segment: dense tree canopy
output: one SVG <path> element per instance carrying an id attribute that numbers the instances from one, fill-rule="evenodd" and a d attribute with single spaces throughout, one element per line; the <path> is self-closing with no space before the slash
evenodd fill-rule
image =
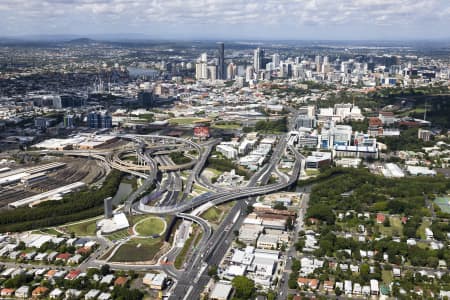
<path id="1" fill-rule="evenodd" d="M 244 276 L 236 276 L 232 281 L 233 288 L 235 289 L 235 298 L 240 300 L 244 300 L 251 299 L 254 294 L 255 290 L 255 285 L 254 281 Z"/>

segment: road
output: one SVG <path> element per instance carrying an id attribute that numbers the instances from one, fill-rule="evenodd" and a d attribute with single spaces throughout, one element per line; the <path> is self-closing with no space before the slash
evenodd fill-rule
<path id="1" fill-rule="evenodd" d="M 213 234 L 211 238 L 208 242 L 205 249 L 200 249 L 192 255 L 193 259 L 189 269 L 185 270 L 179 279 L 172 294 L 169 299 L 198 299 L 200 295 L 210 278 L 207 274 L 208 270 L 211 266 L 217 266 L 225 255 L 234 238 L 234 230 L 238 230 L 242 224 L 245 218 L 248 205 L 252 205 L 256 199 L 254 191 L 265 190 L 266 184 L 270 178 L 272 172 L 276 167 L 286 148 L 287 141 L 286 136 L 283 136 L 272 154 L 272 158 L 267 166 L 254 176 L 250 180 L 248 189 L 252 190 L 249 194 L 239 190 L 240 195 L 239 198 L 243 198 L 242 194 L 246 195 L 247 201 L 238 201 L 218 228 Z M 296 182 L 300 171 L 301 161 L 303 156 L 294 149 L 291 149 L 296 157 L 296 165 L 291 176 L 288 181 L 283 184 L 288 183 Z M 230 196 L 221 196 L 211 202 L 214 204 L 220 204 L 224 199 L 235 196 L 234 194 Z M 252 187 L 257 184 L 261 185 L 258 187 Z"/>
<path id="2" fill-rule="evenodd" d="M 286 252 L 285 258 L 284 269 L 278 284 L 279 286 L 279 291 L 283 291 L 283 294 L 279 293 L 277 297 L 278 300 L 285 300 L 287 297 L 287 291 L 289 290 L 288 283 L 289 276 L 291 272 L 292 258 L 297 256 L 297 252 L 295 248 L 295 244 L 297 243 L 298 239 L 298 233 L 304 229 L 304 217 L 306 213 L 306 210 L 308 206 L 309 198 L 309 192 L 307 193 L 303 193 L 299 211 L 297 220 L 296 221 L 296 225 L 294 231 L 292 232 L 291 243 L 289 248 Z"/>
<path id="3" fill-rule="evenodd" d="M 301 170 L 303 157 L 295 148 L 287 145 L 287 134 L 281 136 L 273 152 L 268 164 L 259 170 L 249 181 L 248 185 L 231 191 L 218 190 L 204 194 L 189 201 L 177 202 L 178 194 L 182 189 L 180 181 L 180 173 L 176 172 L 179 168 L 172 169 L 174 165 L 168 157 L 164 155 L 158 156 L 160 164 L 165 168 L 157 166 L 149 151 L 146 151 L 146 142 L 154 143 L 158 142 L 161 150 L 166 145 L 170 147 L 177 143 L 182 143 L 198 151 L 199 156 L 188 180 L 183 193 L 183 199 L 190 193 L 193 183 L 205 184 L 199 176 L 210 153 L 217 141 L 213 141 L 201 146 L 189 140 L 167 137 L 147 135 L 147 136 L 123 135 L 119 136 L 130 139 L 138 145 L 135 149 L 140 161 L 145 162 L 146 166 L 140 166 L 137 171 L 136 167 L 120 160 L 120 153 L 115 152 L 101 153 L 77 153 L 77 155 L 84 155 L 93 156 L 108 163 L 111 167 L 144 177 L 144 184 L 129 197 L 124 206 L 125 211 L 131 213 L 133 210 L 138 213 L 171 214 L 198 223 L 204 231 L 203 237 L 198 246 L 187 262 L 187 266 L 183 272 L 174 269 L 173 265 L 160 265 L 152 266 L 125 264 L 111 264 L 112 268 L 120 269 L 147 270 L 154 269 L 163 270 L 171 276 L 178 278 L 178 282 L 174 289 L 172 299 L 196 299 L 209 279 L 206 272 L 210 266 L 219 264 L 233 240 L 233 231 L 239 229 L 246 215 L 247 206 L 255 201 L 256 197 L 284 189 L 296 183 Z M 217 205 L 237 199 L 246 200 L 237 202 L 214 233 L 208 223 L 202 219 L 186 212 L 205 204 Z M 168 192 L 160 204 L 162 206 L 150 206 L 140 201 L 136 202 L 154 183 L 157 176 L 158 169 L 165 171 L 176 171 L 168 173 L 166 187 Z M 283 175 L 276 168 L 283 154 L 288 150 L 295 156 L 295 163 L 290 176 Z M 273 172 L 279 174 L 279 181 L 273 184 L 267 184 Z M 171 259 L 175 258 L 179 249 L 175 247 L 166 255 Z M 96 263 L 95 259 L 86 263 L 90 265 Z M 123 153 L 131 150 L 121 149 Z M 145 174 L 140 171 L 149 172 Z M 213 189 L 210 185 L 206 187 Z"/>

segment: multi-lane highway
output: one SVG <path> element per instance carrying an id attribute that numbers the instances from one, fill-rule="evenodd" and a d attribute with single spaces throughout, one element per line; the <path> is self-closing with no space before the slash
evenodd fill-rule
<path id="1" fill-rule="evenodd" d="M 201 241 L 188 259 L 185 269 L 181 272 L 175 269 L 173 265 L 162 264 L 154 266 L 136 265 L 136 266 L 112 264 L 114 268 L 125 268 L 139 270 L 160 269 L 177 279 L 177 284 L 172 293 L 172 299 L 197 299 L 208 280 L 207 269 L 211 266 L 219 263 L 233 239 L 232 232 L 240 227 L 246 215 L 247 206 L 255 201 L 255 197 L 278 191 L 296 184 L 303 163 L 304 157 L 293 147 L 289 145 L 287 135 L 281 136 L 267 164 L 253 175 L 246 186 L 232 190 L 221 189 L 202 179 L 200 175 L 213 148 L 219 141 L 214 139 L 202 145 L 189 140 L 177 138 L 151 135 L 120 135 L 120 137 L 130 140 L 134 143 L 132 148 L 124 148 L 119 150 L 99 151 L 64 151 L 64 155 L 90 156 L 100 160 L 109 166 L 143 178 L 143 184 L 126 200 L 123 210 L 128 213 L 174 215 L 185 220 L 182 227 L 185 233 L 190 222 L 194 222 L 200 225 L 204 232 Z M 208 222 L 189 212 L 203 205 L 217 205 L 233 200 L 239 200 L 224 220 L 214 232 Z M 179 170 L 185 166 L 176 166 L 166 153 L 165 148 L 171 151 L 195 149 L 198 154 L 191 165 L 192 170 L 183 186 Z M 296 159 L 290 175 L 279 172 L 277 166 L 281 158 L 288 150 Z M 211 191 L 189 200 L 187 198 L 195 182 Z M 147 203 L 148 198 L 142 199 L 153 184 L 157 188 L 151 192 L 160 195 L 156 202 L 154 198 L 151 203 Z M 173 247 L 164 257 L 174 260 L 180 249 L 179 245 Z M 138 164 L 121 159 L 134 152 L 138 158 Z M 267 184 L 273 173 L 277 174 L 278 179 L 275 183 Z M 159 171 L 164 173 L 162 182 L 157 181 Z M 184 237 L 180 235 L 181 243 Z"/>
<path id="2" fill-rule="evenodd" d="M 272 173 L 275 169 L 283 153 L 286 149 L 286 139 L 284 136 L 273 153 L 273 158 L 267 166 L 259 172 L 250 180 L 249 184 L 252 191 L 247 193 L 240 190 L 240 195 L 233 194 L 229 196 L 222 196 L 223 192 L 218 194 L 222 195 L 211 201 L 215 205 L 228 201 L 230 198 L 239 199 L 246 198 L 245 201 L 239 201 L 233 208 L 208 241 L 204 248 L 200 248 L 192 257 L 188 268 L 184 271 L 179 279 L 170 299 L 198 299 L 201 292 L 208 281 L 207 270 L 212 266 L 217 266 L 225 254 L 233 239 L 233 231 L 239 229 L 246 215 L 247 206 L 254 203 L 256 194 L 255 190 L 263 191 L 263 193 L 277 190 L 282 187 L 286 187 L 297 181 L 298 176 L 304 157 L 293 147 L 288 148 L 295 154 L 296 162 L 292 174 L 287 181 L 283 181 L 284 176 L 280 176 L 281 183 L 270 185 L 266 185 Z M 260 187 L 253 187 L 251 186 L 259 183 Z"/>

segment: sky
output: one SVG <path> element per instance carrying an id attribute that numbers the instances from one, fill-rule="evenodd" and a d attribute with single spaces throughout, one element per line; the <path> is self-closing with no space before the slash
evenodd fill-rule
<path id="1" fill-rule="evenodd" d="M 0 0 L 0 36 L 61 35 L 75 35 L 91 37 L 105 35 L 135 38 L 139 36 L 152 38 L 173 39 L 205 39 L 294 40 L 310 39 L 317 40 L 345 40 L 450 39 L 450 0 L 244 0 L 240 1 L 236 0 Z"/>

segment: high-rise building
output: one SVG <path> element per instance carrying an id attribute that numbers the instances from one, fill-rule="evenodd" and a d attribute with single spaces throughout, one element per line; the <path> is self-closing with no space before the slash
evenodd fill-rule
<path id="1" fill-rule="evenodd" d="M 62 107 L 61 98 L 60 96 L 53 96 L 52 104 L 54 108 L 59 109 L 63 108 Z"/>
<path id="2" fill-rule="evenodd" d="M 320 71 L 321 69 L 321 57 L 322 56 L 318 55 L 315 57 L 315 61 L 316 71 Z"/>
<path id="3" fill-rule="evenodd" d="M 113 217 L 112 197 L 109 197 L 104 199 L 104 218 L 109 219 Z"/>
<path id="4" fill-rule="evenodd" d="M 62 109 L 63 108 L 74 107 L 81 107 L 86 105 L 86 99 L 85 99 L 82 97 L 76 95 L 70 94 L 66 94 L 68 95 L 64 95 L 60 96 Z"/>
<path id="5" fill-rule="evenodd" d="M 138 100 L 143 104 L 141 105 L 145 108 L 149 108 L 153 107 L 154 103 L 154 96 L 152 91 L 150 90 L 143 90 L 138 93 Z"/>
<path id="6" fill-rule="evenodd" d="M 196 79 L 199 80 L 203 80 L 208 78 L 208 74 L 207 57 L 207 53 L 202 53 L 197 63 L 196 64 Z"/>
<path id="7" fill-rule="evenodd" d="M 225 59 L 224 52 L 224 44 L 225 43 L 221 42 L 219 43 L 218 44 L 218 64 L 217 79 L 222 79 L 220 80 L 226 79 L 225 61 L 223 60 Z"/>
<path id="8" fill-rule="evenodd" d="M 42 129 L 45 129 L 51 126 L 55 123 L 56 120 L 51 118 L 41 117 L 36 117 L 34 120 L 35 127 Z"/>
<path id="9" fill-rule="evenodd" d="M 263 62 L 264 60 L 264 50 L 260 48 L 258 48 L 254 50 L 253 65 L 255 72 L 260 72 L 258 71 L 264 68 Z"/>
<path id="10" fill-rule="evenodd" d="M 93 111 L 95 112 L 90 112 L 87 117 L 87 125 L 89 128 L 98 129 L 112 128 L 112 117 L 105 112 L 97 112 Z"/>
<path id="11" fill-rule="evenodd" d="M 255 70 L 254 69 L 252 66 L 247 66 L 246 71 L 246 82 L 248 82 L 254 79 L 254 75 L 253 74 Z"/>
<path id="12" fill-rule="evenodd" d="M 218 77 L 217 66 L 213 65 L 207 67 L 207 78 L 211 80 L 215 80 L 219 78 Z"/>
<path id="13" fill-rule="evenodd" d="M 278 53 L 276 53 L 272 55 L 272 63 L 274 68 L 275 68 L 279 67 L 280 63 L 280 57 Z"/>
<path id="14" fill-rule="evenodd" d="M 226 79 L 228 80 L 232 80 L 235 79 L 236 71 L 236 67 L 233 63 L 229 63 L 227 67 L 227 75 Z"/>
<path id="15" fill-rule="evenodd" d="M 75 127 L 74 126 L 74 115 L 70 114 L 68 114 L 64 116 L 64 127 L 69 128 Z"/>

